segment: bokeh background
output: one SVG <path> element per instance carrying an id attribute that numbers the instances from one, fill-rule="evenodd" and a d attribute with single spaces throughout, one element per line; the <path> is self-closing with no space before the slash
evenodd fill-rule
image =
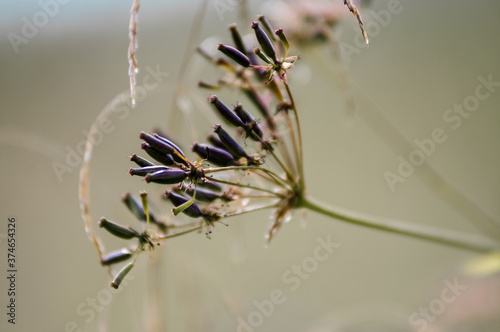
<path id="1" fill-rule="evenodd" d="M 479 256 L 465 251 L 356 227 L 308 212 L 305 224 L 300 214 L 283 227 L 268 247 L 263 237 L 270 221 L 266 211 L 231 220 L 230 227 L 218 227 L 210 240 L 198 233 L 169 240 L 148 258 L 144 255 L 131 273 L 133 278 L 120 292 L 107 298 L 110 280 L 84 230 L 78 204 L 78 162 L 59 178 L 54 170 L 54 162 L 64 163 L 69 150 L 77 151 L 92 123 L 113 98 L 128 93 L 128 26 L 131 1 L 61 1 L 47 22 L 15 49 L 9 39 L 9 32 L 22 36 L 23 26 L 43 10 L 43 2 L 0 0 L 0 153 L 3 162 L 0 177 L 0 301 L 2 309 L 0 331 L 156 331 L 155 326 L 164 331 L 238 331 L 239 320 L 257 311 L 253 302 L 269 301 L 272 290 L 282 290 L 286 298 L 254 331 L 418 331 L 420 326 L 409 323 L 411 315 L 439 300 L 447 282 L 457 279 L 468 287 L 429 322 L 429 331 L 497 331 L 500 327 L 500 290 L 498 274 L 470 280 L 461 274 L 462 265 Z M 500 5 L 497 1 L 374 1 L 362 10 L 370 37 L 370 48 L 356 46 L 358 27 L 354 17 L 346 14 L 334 32 L 340 44 L 356 47 L 356 52 L 344 57 L 356 104 L 354 117 L 347 112 L 339 64 L 325 45 L 300 50 L 301 59 L 290 75 L 302 121 L 308 189 L 311 194 L 331 204 L 370 214 L 492 236 L 499 226 L 486 220 L 500 220 L 500 152 L 500 91 L 494 91 L 455 131 L 443 119 L 444 112 L 474 93 L 480 76 L 500 81 L 499 43 Z M 96 222 L 101 215 L 127 224 L 135 222 L 119 199 L 123 193 L 157 189 L 127 175 L 130 154 L 140 150 L 138 132 L 156 127 L 166 128 L 179 69 L 199 1 L 150 1 L 143 1 L 139 15 L 139 85 L 150 67 L 169 74 L 132 109 L 126 101 L 120 104 L 123 113 L 111 115 L 113 128 L 95 148 L 90 168 L 91 214 Z M 417 167 L 414 174 L 391 191 L 383 176 L 386 171 L 397 172 L 398 156 L 407 157 L 413 151 L 400 142 L 429 138 L 434 128 L 443 128 L 448 137 L 425 161 L 483 212 L 477 213 L 460 204 L 451 204 L 446 188 L 426 185 L 425 166 Z M 203 44 L 213 48 L 217 40 L 229 41 L 226 25 L 240 20 L 241 1 L 207 1 L 200 41 L 216 36 Z M 9 215 L 17 218 L 18 305 L 16 326 L 7 323 L 6 235 Z M 313 254 L 318 237 L 328 238 L 341 245 L 293 292 L 281 276 Z M 196 89 L 196 80 L 217 78 L 198 57 L 189 62 L 184 103 L 192 103 L 193 118 L 203 121 L 204 101 L 209 92 Z M 382 25 L 370 11 L 378 12 L 397 2 L 401 11 Z M 270 4 L 252 0 L 247 12 L 251 18 L 270 9 Z M 109 251 L 125 244 L 99 232 Z M 186 138 L 189 126 L 179 119 L 176 134 Z M 222 3 L 230 6 L 220 17 L 216 8 Z M 158 204 L 157 209 L 167 214 L 169 207 Z M 97 298 L 96 308 L 87 302 Z"/>

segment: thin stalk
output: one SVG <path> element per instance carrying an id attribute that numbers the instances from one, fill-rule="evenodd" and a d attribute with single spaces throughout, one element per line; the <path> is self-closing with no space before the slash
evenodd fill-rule
<path id="1" fill-rule="evenodd" d="M 288 186 L 290 185 L 287 181 L 283 179 L 275 173 L 269 169 L 263 168 L 256 166 L 229 166 L 225 167 L 217 167 L 206 169 L 204 171 L 205 175 L 206 174 L 217 172 L 222 172 L 230 170 L 250 170 L 261 171 L 266 173 L 273 177 L 273 178 L 278 179 L 284 184 Z"/>
<path id="2" fill-rule="evenodd" d="M 294 111 L 298 135 L 300 161 L 299 161 L 297 166 L 299 173 L 299 181 L 300 187 L 304 192 L 305 190 L 305 184 L 303 168 L 303 152 L 302 139 L 300 123 L 298 114 L 294 100 L 289 86 L 285 78 L 282 80 L 286 88 L 287 93 L 291 103 L 292 108 Z"/>
<path id="3" fill-rule="evenodd" d="M 300 202 L 298 207 L 303 207 L 324 215 L 353 224 L 388 232 L 426 240 L 432 242 L 468 250 L 480 253 L 486 253 L 491 252 L 500 248 L 500 243 L 478 235 L 456 232 L 418 224 L 402 221 L 393 220 L 365 215 L 336 207 L 331 207 L 324 204 L 309 196 L 304 196 Z"/>
<path id="4" fill-rule="evenodd" d="M 229 185 L 252 189 L 269 193 L 275 196 L 275 197 L 284 198 L 286 197 L 283 195 L 267 189 L 262 188 L 249 185 L 246 185 L 234 182 L 221 180 L 219 179 L 214 178 L 210 178 L 210 180 L 216 182 Z"/>
<path id="5" fill-rule="evenodd" d="M 272 155 L 272 156 L 279 165 L 283 170 L 286 174 L 288 179 L 293 180 L 292 174 L 290 172 L 278 157 L 274 152 L 272 149 L 267 149 L 266 151 Z M 264 146 L 270 144 L 265 142 L 264 141 L 264 140 L 254 133 L 252 131 L 252 133 L 254 136 L 255 137 L 260 140 L 260 141 Z M 293 163 L 288 164 L 293 168 Z M 287 151 L 286 147 L 285 150 Z"/>
<path id="6" fill-rule="evenodd" d="M 290 154 L 283 141 L 278 130 L 277 129 L 272 116 L 269 113 L 269 111 L 266 106 L 259 104 L 264 114 L 265 113 L 267 117 L 266 122 L 268 122 L 269 129 L 276 138 L 278 140 L 278 148 L 286 163 L 292 167 L 293 167 L 293 163 L 291 162 L 291 158 Z M 245 75 L 241 74 L 240 77 L 247 86 L 246 88 L 249 92 L 255 96 L 259 96 L 257 92 L 251 83 Z M 283 99 L 279 100 L 283 102 Z M 280 145 L 279 143 L 284 143 Z"/>
<path id="7" fill-rule="evenodd" d="M 240 210 L 223 214 L 222 217 L 230 217 L 239 215 L 243 214 L 257 211 L 262 210 L 278 207 L 279 205 L 279 203 L 275 203 L 275 204 L 266 205 L 253 207 L 251 208 L 247 208 Z"/>
<path id="8" fill-rule="evenodd" d="M 275 196 L 271 195 L 267 195 L 261 194 L 263 195 L 257 195 L 237 194 L 236 196 L 239 198 L 276 198 Z"/>
<path id="9" fill-rule="evenodd" d="M 277 179 L 270 175 L 266 173 L 251 171 L 254 174 L 260 177 L 277 185 L 286 189 L 292 190 L 292 187 L 289 183 L 282 179 L 278 178 L 279 179 L 283 182 L 281 184 Z M 289 188 L 285 188 L 286 185 Z"/>
<path id="10" fill-rule="evenodd" d="M 295 131 L 289 114 L 288 111 L 285 111 L 285 117 L 287 124 L 288 127 L 290 131 L 290 136 L 295 157 L 295 161 L 298 172 L 298 175 L 301 176 L 300 169 L 301 161 L 300 163 L 300 158 L 299 149 L 298 149 L 296 140 Z"/>
<path id="11" fill-rule="evenodd" d="M 168 234 L 164 234 L 157 237 L 155 238 L 158 240 L 166 239 L 176 237 L 182 235 L 187 234 L 200 229 L 203 227 L 203 222 L 200 223 L 200 224 L 193 227 L 184 231 L 176 232 L 178 233 Z"/>

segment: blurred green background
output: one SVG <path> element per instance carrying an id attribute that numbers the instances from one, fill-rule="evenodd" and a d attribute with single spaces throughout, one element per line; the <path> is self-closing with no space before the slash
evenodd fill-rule
<path id="1" fill-rule="evenodd" d="M 33 35 L 14 48 L 8 33 L 20 35 L 27 19 L 32 22 L 44 1 L 0 1 L 0 149 L 3 165 L 0 177 L 0 258 L 1 275 L 6 274 L 7 217 L 17 217 L 18 308 L 16 326 L 11 325 L 2 311 L 1 331 L 70 331 L 73 325 L 84 331 L 153 331 L 156 300 L 162 301 L 160 326 L 166 331 L 237 331 L 239 322 L 257 310 L 253 302 L 268 301 L 273 290 L 282 290 L 286 298 L 254 331 L 418 331 L 409 322 L 411 315 L 440 297 L 446 281 L 458 278 L 469 287 L 437 317 L 428 331 L 499 331 L 500 289 L 498 275 L 468 282 L 459 274 L 462 264 L 478 256 L 468 252 L 349 225 L 308 212 L 305 228 L 298 212 L 266 248 L 264 236 L 270 221 L 266 211 L 231 220 L 229 228 L 218 226 L 210 241 L 201 233 L 171 239 L 154 251 L 152 260 L 141 257 L 127 286 L 108 300 L 109 279 L 85 233 L 78 204 L 78 165 L 58 178 L 52 163 L 64 163 L 68 149 L 76 150 L 95 118 L 117 95 L 128 92 L 128 26 L 131 1 L 65 1 Z M 484 219 L 464 217 L 462 206 L 446 204 L 446 192 L 424 185 L 423 165 L 392 193 L 384 178 L 385 171 L 397 172 L 399 154 L 406 158 L 413 150 L 392 150 L 385 140 L 398 144 L 404 139 L 385 128 L 388 120 L 410 141 L 428 139 L 435 128 L 443 128 L 448 137 L 426 161 L 491 219 L 500 220 L 500 129 L 500 91 L 494 91 L 455 131 L 443 119 L 444 112 L 474 93 L 480 76 L 500 82 L 500 4 L 496 1 L 400 1 L 401 11 L 382 24 L 370 13 L 388 9 L 388 2 L 375 0 L 361 10 L 370 38 L 370 48 L 360 48 L 346 60 L 356 106 L 356 116 L 348 116 L 338 65 L 326 46 L 300 50 L 301 59 L 290 75 L 302 121 L 308 189 L 311 194 L 329 203 L 365 213 L 468 232 L 484 233 Z M 127 224 L 135 222 L 119 199 L 123 193 L 158 189 L 126 174 L 131 164 L 126 157 L 140 150 L 138 132 L 156 127 L 166 128 L 178 71 L 198 2 L 143 1 L 139 15 L 139 84 L 150 67 L 169 74 L 132 109 L 124 103 L 123 113 L 110 116 L 114 127 L 95 148 L 90 170 L 92 216 L 96 222 L 101 215 Z M 281 276 L 313 254 L 319 239 L 329 237 L 341 246 L 292 292 Z M 220 2 L 209 0 L 200 39 L 217 36 L 204 44 L 208 46 L 229 40 L 226 25 L 239 20 L 239 2 L 220 17 L 216 9 Z M 197 57 L 188 66 L 188 100 L 201 113 L 208 92 L 196 89 L 196 80 L 216 78 Z M 358 26 L 353 16 L 345 15 L 335 33 L 342 46 L 355 45 Z M 269 9 L 270 5 L 252 1 L 248 10 L 251 18 Z M 7 305 L 7 282 L 3 276 L 0 283 L 0 307 Z M 99 232 L 109 251 L 125 244 Z M 87 301 L 96 297 L 106 304 L 93 310 Z M 181 121 L 178 134 L 188 137 L 189 126 Z M 385 114 L 386 121 L 370 121 L 376 115 Z M 156 207 L 168 215 L 169 205 Z"/>

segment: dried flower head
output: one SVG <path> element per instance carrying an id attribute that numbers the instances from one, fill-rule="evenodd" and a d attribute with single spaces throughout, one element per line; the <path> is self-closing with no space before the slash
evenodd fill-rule
<path id="1" fill-rule="evenodd" d="M 223 77 L 214 84 L 203 82 L 199 84 L 202 88 L 219 87 L 229 87 L 241 91 L 249 99 L 243 103 L 234 102 L 233 106 L 212 93 L 208 98 L 208 104 L 224 124 L 215 123 L 207 126 L 207 130 L 213 125 L 213 133 L 207 136 L 207 142 L 192 142 L 190 154 L 185 154 L 180 146 L 164 134 L 141 132 L 138 137 L 142 140 L 141 147 L 150 159 L 133 154 L 129 159 L 139 167 L 130 168 L 129 174 L 150 184 L 158 186 L 164 193 L 164 200 L 172 204 L 172 216 L 185 215 L 189 221 L 182 222 L 161 220 L 149 207 L 147 193 L 140 193 L 140 200 L 126 193 L 121 200 L 142 225 L 142 232 L 101 217 L 98 224 L 113 236 L 130 241 L 138 241 L 135 246 L 114 251 L 104 256 L 95 237 L 92 238 L 100 253 L 102 265 L 107 266 L 133 259 L 116 274 L 111 285 L 116 288 L 133 267 L 139 254 L 143 251 L 152 249 L 163 240 L 205 228 L 209 238 L 216 223 L 227 225 L 224 221 L 228 218 L 258 210 L 271 209 L 272 221 L 266 236 L 269 242 L 297 208 L 307 208 L 331 217 L 364 226 L 482 252 L 489 251 L 499 246 L 482 238 L 464 237 L 459 234 L 446 234 L 441 230 L 422 227 L 416 228 L 408 223 L 382 220 L 328 208 L 306 195 L 303 161 L 302 137 L 298 111 L 288 81 L 288 72 L 299 57 L 289 56 L 290 42 L 283 29 L 274 30 L 264 16 L 259 16 L 258 21 L 251 24 L 256 42 L 261 46 L 253 51 L 245 45 L 236 24 L 230 25 L 229 30 L 235 46 L 219 43 L 217 47 L 224 57 L 214 57 L 200 47 L 198 51 L 204 58 L 224 72 Z M 356 8 L 351 1 L 345 1 L 346 6 L 357 16 L 362 28 L 362 23 Z"/>

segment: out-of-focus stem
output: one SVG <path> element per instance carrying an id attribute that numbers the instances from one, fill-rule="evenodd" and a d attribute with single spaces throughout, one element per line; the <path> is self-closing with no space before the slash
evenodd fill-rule
<path id="1" fill-rule="evenodd" d="M 479 253 L 487 253 L 500 249 L 500 243 L 485 237 L 474 234 L 469 234 L 463 233 L 397 220 L 393 220 L 377 217 L 365 215 L 337 207 L 331 207 L 309 196 L 304 196 L 298 205 L 321 214 L 350 223 L 374 229 L 421 239 L 440 244 L 460 248 Z"/>

